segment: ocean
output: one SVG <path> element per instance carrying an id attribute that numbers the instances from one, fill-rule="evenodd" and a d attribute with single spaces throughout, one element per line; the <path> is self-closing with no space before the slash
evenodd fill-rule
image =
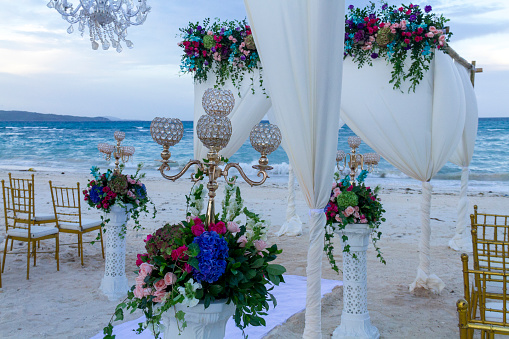
<path id="1" fill-rule="evenodd" d="M 126 135 L 123 145 L 136 147 L 136 152 L 133 158 L 127 163 L 126 170 L 134 169 L 139 162 L 144 162 L 147 175 L 156 176 L 162 147 L 153 141 L 150 134 L 150 121 L 117 121 L 113 122 L 0 122 L 0 171 L 33 169 L 37 171 L 80 172 L 88 172 L 91 166 L 97 166 L 104 169 L 112 165 L 112 161 L 108 162 L 103 158 L 97 148 L 98 143 L 114 143 L 113 133 L 117 130 L 125 131 Z M 480 118 L 477 138 L 474 155 L 470 168 L 470 186 L 479 191 L 490 191 L 509 194 L 509 118 Z M 383 185 L 395 186 L 419 184 L 382 159 L 376 171 L 368 177 Z M 184 121 L 184 136 L 180 143 L 170 149 L 173 160 L 179 162 L 177 167 L 181 167 L 193 157 L 192 121 Z M 447 163 L 433 179 L 432 184 L 446 190 L 451 189 L 457 190 L 462 169 L 451 163 Z M 258 162 L 259 156 L 247 140 L 235 155 L 229 161 L 240 163 L 250 176 L 255 176 L 256 171 L 250 167 Z M 283 181 L 287 179 L 288 171 L 288 157 L 281 147 L 269 156 L 269 162 L 274 168 L 270 174 L 272 180 Z M 348 150 L 347 137 L 355 134 L 345 125 L 338 133 L 338 149 Z M 374 152 L 363 142 L 360 148 L 361 153 Z"/>

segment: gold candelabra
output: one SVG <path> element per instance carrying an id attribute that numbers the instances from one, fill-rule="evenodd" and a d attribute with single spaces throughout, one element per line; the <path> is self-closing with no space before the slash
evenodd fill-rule
<path id="1" fill-rule="evenodd" d="M 116 146 L 105 143 L 99 143 L 98 146 L 99 151 L 104 154 L 106 160 L 109 161 L 113 155 L 113 157 L 115 160 L 115 165 L 114 174 L 120 174 L 120 167 L 119 169 L 120 162 L 124 163 L 128 162 L 135 152 L 135 148 L 131 146 L 121 146 L 122 141 L 125 139 L 125 132 L 119 131 L 114 132 L 114 137 L 117 142 Z"/>
<path id="2" fill-rule="evenodd" d="M 350 153 L 346 153 L 342 150 L 338 150 L 336 156 L 337 167 L 339 172 L 341 172 L 347 168 L 349 168 L 350 172 L 350 183 L 353 185 L 355 181 L 355 177 L 358 170 L 363 170 L 365 166 L 367 171 L 371 172 L 375 169 L 378 164 L 380 160 L 380 155 L 376 153 L 367 153 L 363 155 L 358 153 L 357 150 L 361 143 L 361 138 L 357 136 L 350 136 L 348 139 L 348 143 L 351 149 Z"/>
<path id="3" fill-rule="evenodd" d="M 190 160 L 178 174 L 171 176 L 164 173 L 170 170 L 170 162 L 171 153 L 168 148 L 175 145 L 182 139 L 184 130 L 182 122 L 178 119 L 156 117 L 151 124 L 151 134 L 155 142 L 163 146 L 163 150 L 161 153 L 162 163 L 159 170 L 163 178 L 174 181 L 184 175 L 191 166 L 196 165 L 198 171 L 209 177 L 207 185 L 209 198 L 206 215 L 206 226 L 215 222 L 215 215 L 214 200 L 218 186 L 217 179 L 223 176 L 228 182 L 228 173 L 231 168 L 235 168 L 246 182 L 251 186 L 258 186 L 263 184 L 268 177 L 267 171 L 273 169 L 268 164 L 268 155 L 277 149 L 281 142 L 281 133 L 276 125 L 261 123 L 252 128 L 250 135 L 250 142 L 254 149 L 261 153 L 259 164 L 252 167 L 258 170 L 257 176 L 262 177 L 260 181 L 250 180 L 238 163 L 228 163 L 222 168 L 223 162 L 219 153 L 229 142 L 232 132 L 231 120 L 227 117 L 233 109 L 235 100 L 231 90 L 223 90 L 208 88 L 202 98 L 202 106 L 207 114 L 201 116 L 197 123 L 196 128 L 197 135 L 200 140 L 209 151 L 205 160 Z M 191 173 L 191 181 L 197 181 L 203 179 L 203 175 Z"/>

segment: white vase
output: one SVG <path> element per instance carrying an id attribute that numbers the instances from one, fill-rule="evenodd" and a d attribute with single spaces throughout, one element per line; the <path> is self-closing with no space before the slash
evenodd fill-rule
<path id="1" fill-rule="evenodd" d="M 123 231 L 131 215 L 127 211 L 132 207 L 128 204 L 125 208 L 115 205 L 111 207 L 110 212 L 105 215 L 105 220 L 109 219 L 105 226 L 106 234 L 106 247 L 105 270 L 100 289 L 106 295 L 110 301 L 114 301 L 118 300 L 126 295 L 129 288 L 128 281 L 125 273 L 126 239 Z"/>
<path id="2" fill-rule="evenodd" d="M 368 224 L 348 224 L 345 229 L 335 231 L 341 238 L 345 234 L 348 238 L 346 244 L 341 240 L 341 248 L 343 249 L 345 245 L 350 245 L 350 252 L 343 252 L 343 308 L 341 318 L 341 324 L 333 333 L 332 339 L 351 339 L 355 338 L 370 339 L 378 339 L 380 336 L 378 329 L 371 325 L 369 313 L 367 307 L 367 270 L 366 253 L 369 242 L 369 237 L 372 230 Z"/>
<path id="3" fill-rule="evenodd" d="M 210 304 L 205 310 L 204 304 L 200 302 L 199 304 L 193 307 L 189 307 L 178 304 L 163 314 L 163 324 L 165 328 L 163 336 L 164 339 L 220 339 L 224 338 L 226 324 L 229 319 L 234 313 L 236 308 L 232 301 L 228 305 L 225 300 L 216 300 Z M 182 329 L 182 323 L 177 324 L 175 317 L 175 310 L 185 312 L 185 319 L 187 327 L 179 333 L 179 329 L 178 324 Z"/>

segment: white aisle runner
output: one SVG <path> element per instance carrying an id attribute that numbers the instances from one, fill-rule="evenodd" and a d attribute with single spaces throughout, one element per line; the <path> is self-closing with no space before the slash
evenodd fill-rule
<path id="1" fill-rule="evenodd" d="M 305 308 L 306 300 L 306 277 L 290 275 L 284 275 L 285 283 L 275 287 L 272 292 L 277 300 L 277 307 L 274 309 L 269 301 L 270 308 L 266 317 L 266 326 L 248 327 L 245 331 L 250 339 L 260 339 L 275 327 L 283 323 L 293 315 L 301 311 Z M 143 316 L 135 320 L 117 325 L 115 325 L 113 332 L 118 339 L 153 339 L 154 337 L 150 331 L 146 330 L 138 336 L 134 331 L 138 327 L 138 323 L 146 320 Z M 243 338 L 242 333 L 235 325 L 234 321 L 231 317 L 227 324 L 226 329 L 225 338 L 232 339 L 239 339 Z M 342 281 L 321 279 L 321 293 L 322 297 L 326 294 L 331 292 L 334 287 L 343 285 Z M 99 339 L 103 337 L 101 332 L 91 339 Z"/>

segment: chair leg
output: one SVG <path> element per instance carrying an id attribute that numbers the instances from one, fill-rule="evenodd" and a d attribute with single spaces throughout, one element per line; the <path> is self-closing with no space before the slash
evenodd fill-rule
<path id="1" fill-rule="evenodd" d="M 83 235 L 81 232 L 79 235 L 79 246 L 81 249 L 80 248 L 81 254 L 81 265 L 84 266 L 84 259 L 83 242 Z"/>
<path id="2" fill-rule="evenodd" d="M 102 256 L 104 260 L 105 258 L 104 247 L 103 243 L 102 228 L 99 231 L 101 244 Z"/>
<path id="3" fill-rule="evenodd" d="M 80 242 L 81 244 L 80 238 L 80 234 L 78 234 L 78 242 L 77 246 L 78 250 L 78 256 L 80 257 L 82 256 Z"/>
<path id="4" fill-rule="evenodd" d="M 10 249 L 12 252 L 13 249 L 14 239 L 11 239 L 11 244 Z"/>
<path id="5" fill-rule="evenodd" d="M 5 242 L 5 246 L 3 255 L 2 264 L 1 272 L 3 273 L 4 272 L 6 256 L 7 252 L 8 240 L 9 239 L 8 236 Z M 11 239 L 12 241 L 14 240 L 12 239 Z"/>
<path id="6" fill-rule="evenodd" d="M 34 264 L 34 268 L 36 265 L 36 253 L 37 249 L 36 245 L 37 241 L 34 241 L 33 246 L 33 252 L 34 260 L 33 258 Z M 41 242 L 39 241 L 38 241 L 39 243 Z"/>
<path id="7" fill-rule="evenodd" d="M 55 240 L 56 238 L 56 243 L 55 252 L 57 264 L 57 271 L 59 271 L 59 237 L 58 233 L 56 237 Z"/>
<path id="8" fill-rule="evenodd" d="M 29 280 L 29 275 L 30 259 L 30 249 L 31 241 L 28 241 L 27 243 L 28 247 L 27 254 L 27 280 Z"/>

